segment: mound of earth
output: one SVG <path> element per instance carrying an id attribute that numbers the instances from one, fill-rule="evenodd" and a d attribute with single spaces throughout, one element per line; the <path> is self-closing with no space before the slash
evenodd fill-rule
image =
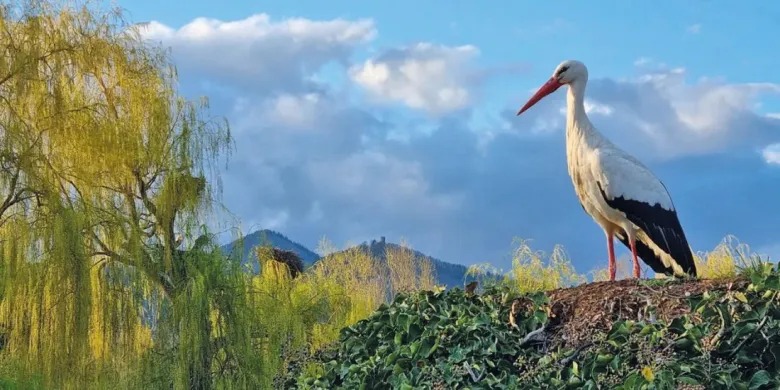
<path id="1" fill-rule="evenodd" d="M 519 294 L 509 286 L 498 285 L 473 294 L 459 289 L 430 291 L 398 296 L 391 304 L 382 306 L 370 317 L 342 330 L 339 343 L 313 357 L 298 357 L 283 378 L 287 388 L 312 389 L 364 388 L 369 389 L 467 389 L 619 388 L 624 389 L 771 389 L 780 384 L 780 271 L 768 264 L 750 271 L 744 277 L 716 280 L 630 280 L 592 283 L 541 293 Z"/>
<path id="2" fill-rule="evenodd" d="M 680 280 L 643 280 L 629 279 L 610 282 L 595 282 L 574 287 L 554 290 L 547 293 L 551 306 L 551 337 L 558 345 L 576 348 L 591 340 L 594 334 L 610 330 L 615 321 L 628 320 L 653 322 L 659 320 L 668 323 L 681 316 L 690 313 L 689 297 L 702 295 L 705 291 L 716 293 L 744 290 L 750 282 L 747 277 L 735 277 L 726 279 Z"/>

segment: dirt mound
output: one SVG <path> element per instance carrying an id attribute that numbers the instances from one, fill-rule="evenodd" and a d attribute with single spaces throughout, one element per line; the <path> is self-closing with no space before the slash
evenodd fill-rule
<path id="1" fill-rule="evenodd" d="M 655 321 L 660 320 L 668 323 L 673 319 L 690 312 L 687 297 L 701 294 L 707 291 L 724 291 L 744 289 L 750 282 L 745 278 L 736 277 L 725 279 L 675 280 L 631 279 L 609 282 L 595 282 L 571 288 L 553 290 L 547 293 L 551 306 L 550 315 L 551 319 L 549 328 L 545 330 L 548 339 L 554 344 L 577 348 L 590 341 L 595 333 L 609 331 L 613 322 L 619 320 Z"/>

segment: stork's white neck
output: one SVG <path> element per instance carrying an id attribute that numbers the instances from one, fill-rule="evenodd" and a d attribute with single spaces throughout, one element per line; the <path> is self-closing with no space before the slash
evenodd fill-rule
<path id="1" fill-rule="evenodd" d="M 585 110 L 584 103 L 585 86 L 587 82 L 586 80 L 576 80 L 569 84 L 567 95 L 567 134 L 573 130 L 585 131 L 593 129 Z"/>
<path id="2" fill-rule="evenodd" d="M 567 95 L 566 144 L 566 149 L 570 175 L 573 175 L 581 163 L 580 161 L 584 156 L 585 151 L 604 143 L 603 137 L 595 130 L 588 117 L 584 105 L 584 96 L 586 80 L 578 80 L 569 84 Z"/>

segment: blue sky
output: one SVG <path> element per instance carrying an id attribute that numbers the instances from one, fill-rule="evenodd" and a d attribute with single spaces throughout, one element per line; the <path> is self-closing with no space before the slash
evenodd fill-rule
<path id="1" fill-rule="evenodd" d="M 762 0 L 743 4 L 706 1 L 637 3 L 623 2 L 542 2 L 347 1 L 231 2 L 191 1 L 186 8 L 158 1 L 136 0 L 122 4 L 133 22 L 154 21 L 146 36 L 171 47 L 180 72 L 182 92 L 193 97 L 207 93 L 212 102 L 211 114 L 227 116 L 235 132 L 238 147 L 223 178 L 225 205 L 240 217 L 244 230 L 271 227 L 312 248 L 323 235 L 339 245 L 385 236 L 394 241 L 404 236 L 413 247 L 444 260 L 466 264 L 487 261 L 506 269 L 513 236 L 531 239 L 533 248 L 551 252 L 553 244 L 564 244 L 579 271 L 606 266 L 604 235 L 578 205 L 565 166 L 561 91 L 554 94 L 519 119 L 512 115 L 563 59 L 579 59 L 589 67 L 588 102 L 593 123 L 617 144 L 646 162 L 669 187 L 694 250 L 710 250 L 731 233 L 756 250 L 780 256 L 780 145 L 780 91 L 779 56 L 766 45 L 779 31 L 780 4 Z"/>

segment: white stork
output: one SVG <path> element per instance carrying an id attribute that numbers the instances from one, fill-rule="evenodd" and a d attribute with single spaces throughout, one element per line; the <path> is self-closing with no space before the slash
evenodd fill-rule
<path id="1" fill-rule="evenodd" d="M 678 218 L 673 202 L 664 185 L 653 173 L 634 157 L 623 151 L 599 133 L 589 120 L 584 107 L 584 93 L 588 78 L 588 71 L 583 62 L 568 60 L 559 64 L 552 76 L 516 114 L 521 114 L 542 99 L 564 85 L 568 85 L 566 132 L 566 151 L 569 174 L 582 207 L 603 229 L 607 238 L 610 280 L 614 280 L 616 271 L 613 239 L 615 235 L 633 253 L 633 277 L 640 278 L 638 256 L 656 272 L 672 276 L 697 276 L 694 258 Z"/>

